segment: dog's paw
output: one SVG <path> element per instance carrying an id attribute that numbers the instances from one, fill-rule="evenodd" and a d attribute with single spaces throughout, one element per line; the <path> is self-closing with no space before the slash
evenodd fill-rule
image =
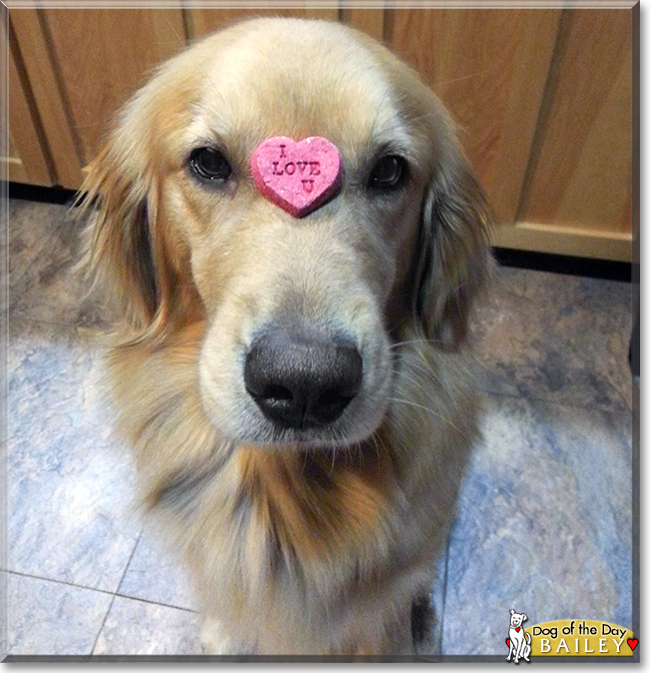
<path id="1" fill-rule="evenodd" d="M 206 655 L 227 655 L 242 654 L 242 648 L 225 631 L 222 624 L 219 620 L 212 618 L 205 618 L 201 631 L 201 645 L 202 653 Z"/>

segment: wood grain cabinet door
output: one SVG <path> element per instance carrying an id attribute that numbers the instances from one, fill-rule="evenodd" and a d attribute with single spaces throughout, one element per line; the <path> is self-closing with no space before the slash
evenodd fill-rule
<path id="1" fill-rule="evenodd" d="M 505 247 L 626 261 L 631 260 L 632 160 L 632 9 L 442 9 L 387 9 L 385 33 L 391 46 L 419 70 L 461 126 L 461 138 L 494 207 L 497 223 L 494 242 Z"/>
<path id="2" fill-rule="evenodd" d="M 525 176 L 557 35 L 562 10 L 500 9 L 394 9 L 389 21 L 388 40 L 395 50 L 416 67 L 448 109 L 460 127 L 460 137 L 490 199 L 499 222 L 513 222 Z"/>
<path id="3" fill-rule="evenodd" d="M 54 186 L 56 180 L 51 156 L 38 110 L 35 104 L 21 54 L 11 26 L 9 26 L 8 73 L 8 99 L 9 123 L 8 146 L 5 150 L 7 155 L 2 157 L 4 175 L 10 181 L 45 186 Z"/>
<path id="4" fill-rule="evenodd" d="M 632 10 L 575 9 L 563 12 L 558 42 L 547 84 L 545 102 L 538 121 L 535 141 L 517 214 L 517 225 L 503 236 L 503 242 L 518 242 L 525 246 L 541 246 L 554 252 L 626 261 L 631 261 L 632 221 Z"/>
<path id="5" fill-rule="evenodd" d="M 153 68 L 186 46 L 186 37 L 181 9 L 42 9 L 11 9 L 10 18 L 22 50 L 30 53 L 24 63 L 52 150 L 58 185 L 74 189 L 79 187 L 83 179 L 83 167 L 90 162 L 100 148 L 115 112 L 145 80 Z"/>

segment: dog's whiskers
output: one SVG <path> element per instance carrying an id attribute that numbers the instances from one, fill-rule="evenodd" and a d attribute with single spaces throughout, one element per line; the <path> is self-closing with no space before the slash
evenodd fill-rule
<path id="1" fill-rule="evenodd" d="M 399 398 L 391 397 L 390 401 L 397 404 L 402 404 L 423 410 L 432 415 L 441 419 L 464 437 L 468 436 L 466 432 L 460 428 L 448 417 L 432 408 L 407 400 Z"/>
<path id="2" fill-rule="evenodd" d="M 441 341 L 438 339 L 431 339 L 423 337 L 421 338 L 416 338 L 393 343 L 388 346 L 389 350 L 415 344 L 423 344 L 440 345 Z"/>

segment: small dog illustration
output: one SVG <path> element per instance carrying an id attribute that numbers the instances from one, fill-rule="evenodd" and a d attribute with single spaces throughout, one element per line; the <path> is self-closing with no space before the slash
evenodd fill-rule
<path id="1" fill-rule="evenodd" d="M 510 661 L 514 653 L 514 663 L 518 664 L 521 656 L 525 661 L 530 662 L 529 657 L 531 650 L 531 638 L 530 634 L 526 634 L 522 626 L 523 622 L 528 619 L 526 614 L 522 613 L 516 613 L 513 608 L 510 611 L 510 621 L 509 636 L 506 640 L 506 643 L 509 647 L 509 653 L 506 661 Z"/>

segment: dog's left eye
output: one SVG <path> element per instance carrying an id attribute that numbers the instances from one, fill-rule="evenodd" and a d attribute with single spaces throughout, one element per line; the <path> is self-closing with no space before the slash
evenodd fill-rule
<path id="1" fill-rule="evenodd" d="M 378 160 L 373 167 L 370 176 L 369 187 L 373 189 L 384 190 L 391 190 L 400 187 L 404 182 L 407 176 L 407 163 L 402 157 L 394 155 L 388 155 Z"/>
<path id="2" fill-rule="evenodd" d="M 212 147 L 196 148 L 190 155 L 189 164 L 194 173 L 199 177 L 206 180 L 225 182 L 230 176 L 232 172 L 230 165 L 225 157 L 218 149 Z"/>

